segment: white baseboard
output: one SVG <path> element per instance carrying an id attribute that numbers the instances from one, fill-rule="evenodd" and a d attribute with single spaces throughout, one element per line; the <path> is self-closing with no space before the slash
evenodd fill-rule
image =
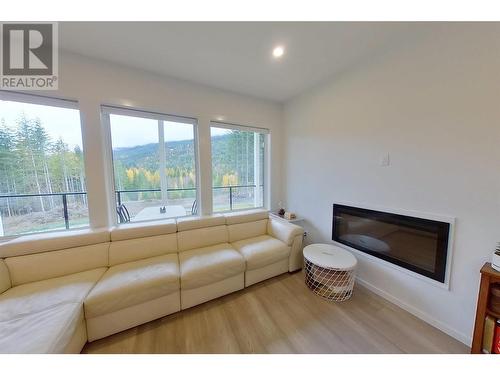
<path id="1" fill-rule="evenodd" d="M 445 333 L 470 347 L 472 342 L 472 337 L 467 335 L 452 328 L 442 322 L 437 320 L 413 306 L 409 305 L 392 295 L 356 276 L 356 281 L 361 285 L 376 294 L 401 308 Z"/>

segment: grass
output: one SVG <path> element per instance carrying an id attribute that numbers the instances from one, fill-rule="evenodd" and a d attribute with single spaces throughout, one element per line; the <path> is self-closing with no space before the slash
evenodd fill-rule
<path id="1" fill-rule="evenodd" d="M 22 234 L 38 233 L 52 231 L 61 230 L 65 230 L 65 225 L 64 220 L 59 220 L 55 222 L 51 222 L 43 224 L 30 227 L 24 227 L 23 230 L 8 230 L 11 228 L 4 228 L 4 235 L 7 236 L 24 235 Z M 74 219 L 69 221 L 69 225 L 70 229 L 85 227 L 89 225 L 89 218 L 80 218 L 78 219 Z"/>

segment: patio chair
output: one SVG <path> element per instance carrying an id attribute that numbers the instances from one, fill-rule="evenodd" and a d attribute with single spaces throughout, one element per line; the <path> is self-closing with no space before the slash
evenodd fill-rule
<path id="1" fill-rule="evenodd" d="M 124 204 L 120 204 L 122 205 L 117 206 L 116 211 L 117 209 L 117 213 L 119 220 L 120 223 L 125 223 L 130 222 L 130 215 L 125 205 Z"/>
<path id="2" fill-rule="evenodd" d="M 192 206 L 191 213 L 193 215 L 197 215 L 198 211 L 198 207 L 197 200 L 195 199 Z"/>

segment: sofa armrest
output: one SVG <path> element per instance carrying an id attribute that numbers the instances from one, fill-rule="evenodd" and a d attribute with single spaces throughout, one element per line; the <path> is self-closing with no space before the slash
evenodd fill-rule
<path id="1" fill-rule="evenodd" d="M 0 294 L 9 289 L 12 287 L 9 270 L 8 269 L 3 259 L 0 259 Z"/>
<path id="2" fill-rule="evenodd" d="M 292 272 L 301 269 L 303 264 L 303 257 L 302 253 L 304 229 L 297 225 L 278 219 L 270 218 L 268 222 L 268 234 L 280 240 L 290 247 L 291 249 L 289 257 L 289 272 Z"/>
<path id="3" fill-rule="evenodd" d="M 289 258 L 289 272 L 300 270 L 303 266 L 303 234 L 294 237 L 294 239 L 291 246 L 291 250 Z"/>
<path id="4" fill-rule="evenodd" d="M 291 246 L 293 241 L 296 236 L 302 236 L 304 232 L 303 228 L 297 225 L 278 219 L 270 218 L 268 222 L 268 226 L 267 230 L 268 234 L 284 242 L 287 246 Z"/>

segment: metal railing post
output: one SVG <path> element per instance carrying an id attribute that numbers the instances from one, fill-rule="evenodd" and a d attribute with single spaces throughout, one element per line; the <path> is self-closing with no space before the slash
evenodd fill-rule
<path id="1" fill-rule="evenodd" d="M 233 203 L 232 190 L 232 186 L 230 186 L 229 189 L 230 206 L 230 210 L 234 209 L 233 208 Z"/>
<path id="2" fill-rule="evenodd" d="M 63 212 L 65 223 L 66 230 L 67 229 L 69 229 L 69 219 L 67 203 L 67 195 L 65 194 L 62 195 L 63 205 Z"/>
<path id="3" fill-rule="evenodd" d="M 121 206 L 121 192 L 119 191 L 117 191 L 117 196 L 118 206 Z"/>

